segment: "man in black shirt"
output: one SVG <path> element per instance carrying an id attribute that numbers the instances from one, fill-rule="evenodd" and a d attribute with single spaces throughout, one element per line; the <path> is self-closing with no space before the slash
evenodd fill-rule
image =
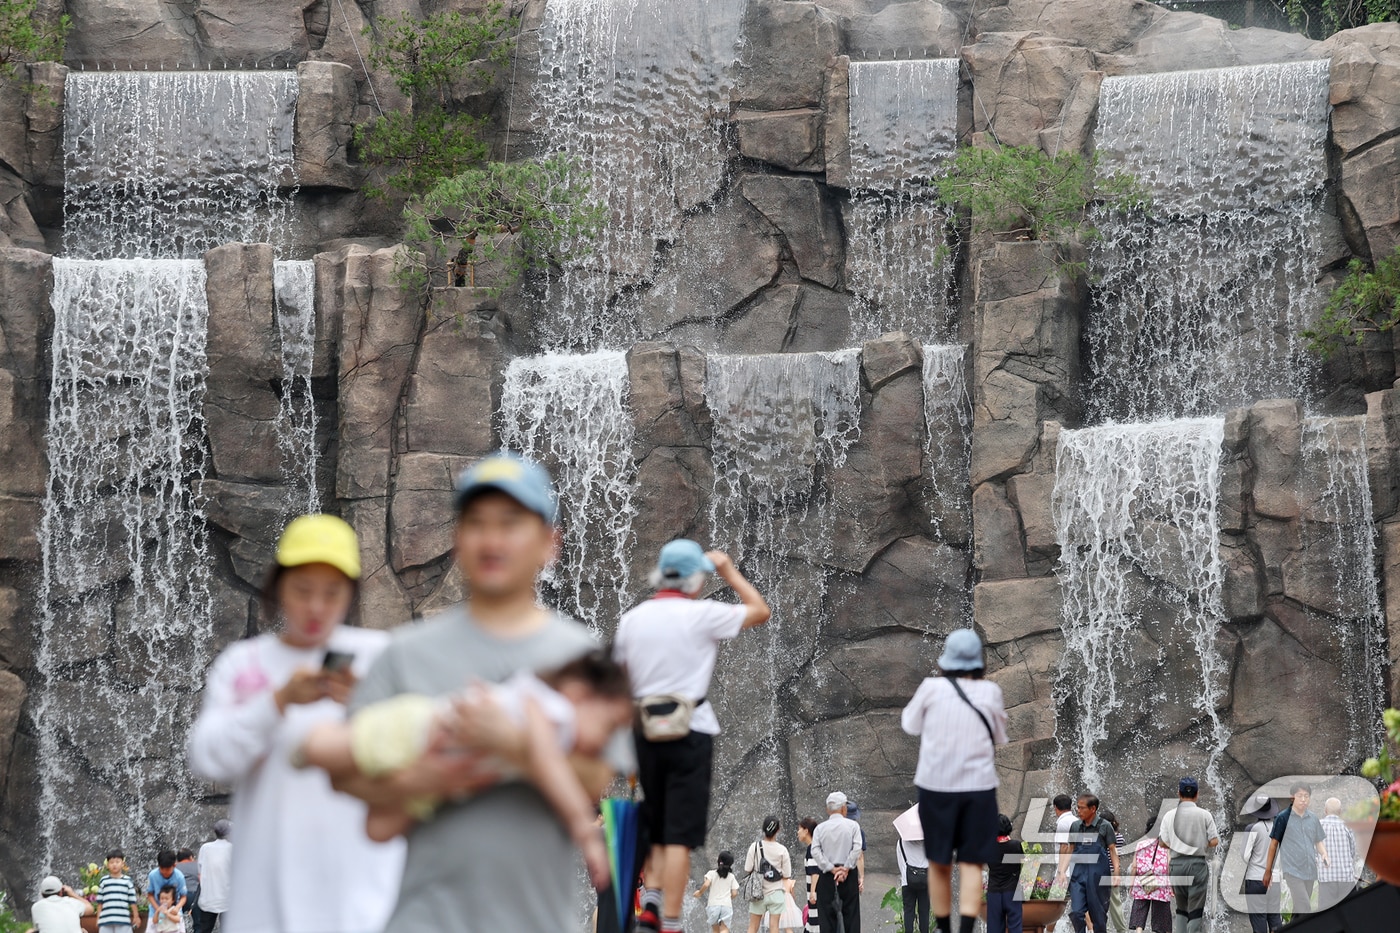
<path id="1" fill-rule="evenodd" d="M 1017 894 L 1022 864 L 1020 858 L 1023 852 L 1022 843 L 1011 838 L 1013 826 L 1009 817 L 1001 813 L 997 840 L 1000 860 L 989 865 L 987 891 L 987 933 L 1005 933 L 1009 930 L 1021 930 L 1023 903 Z"/>

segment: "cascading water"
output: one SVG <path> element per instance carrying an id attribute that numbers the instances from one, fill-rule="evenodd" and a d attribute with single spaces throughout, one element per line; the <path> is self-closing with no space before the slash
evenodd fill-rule
<path id="1" fill-rule="evenodd" d="M 718 747 L 716 799 L 724 801 L 716 838 L 744 838 L 774 806 L 774 776 L 784 774 L 788 765 L 783 741 L 789 728 L 777 709 L 779 686 L 810 657 L 824 618 L 828 559 L 834 530 L 834 508 L 826 474 L 840 466 L 859 435 L 861 388 L 859 350 L 840 352 L 708 357 L 705 394 L 713 422 L 714 481 L 709 524 L 715 545 L 724 547 L 773 608 L 773 619 L 761 629 L 744 635 L 743 651 L 727 651 L 720 657 L 723 673 L 712 686 L 711 699 L 727 728 Z"/>
<path id="2" fill-rule="evenodd" d="M 312 260 L 277 261 L 274 266 L 274 287 L 277 309 L 283 377 L 277 427 L 283 482 L 288 494 L 287 518 L 300 514 L 320 512 L 321 506 L 316 472 L 318 457 L 316 438 L 317 423 L 312 383 L 315 336 L 315 269 Z"/>
<path id="3" fill-rule="evenodd" d="M 632 537 L 634 468 L 632 463 L 633 423 L 627 404 L 629 381 L 626 353 L 610 351 L 584 355 L 554 354 L 512 360 L 505 373 L 499 416 L 502 445 L 550 464 L 558 487 L 565 542 L 560 559 L 545 577 L 545 586 L 553 590 L 558 605 L 596 629 L 614 623 L 629 594 Z"/>
<path id="4" fill-rule="evenodd" d="M 192 790 L 180 749 L 207 663 L 209 563 L 203 512 L 192 485 L 203 475 L 202 424 L 207 309 L 203 263 L 183 260 L 93 261 L 54 259 L 52 369 L 47 445 L 50 469 L 41 530 L 43 560 L 36 667 L 42 679 L 36 701 L 46 865 L 91 855 L 93 826 L 132 849 L 147 850 L 187 825 Z"/>
<path id="5" fill-rule="evenodd" d="M 951 316 L 956 308 L 948 301 L 952 270 L 945 236 L 947 215 L 933 200 L 926 184 L 956 147 L 959 65 L 956 59 L 850 63 L 851 200 L 847 216 L 848 236 L 847 272 L 849 288 L 859 299 L 854 310 L 853 335 L 864 340 L 899 329 L 917 338 L 945 339 L 951 335 Z"/>
<path id="6" fill-rule="evenodd" d="M 1342 645 L 1342 678 L 1351 716 L 1345 753 L 1348 761 L 1369 757 L 1380 741 L 1379 725 L 1385 694 L 1386 626 L 1375 570 L 1375 541 L 1364 415 L 1341 418 L 1309 417 L 1303 423 L 1299 484 L 1301 513 L 1299 553 L 1316 579 L 1333 581 L 1322 606 L 1314 606 L 1338 621 L 1332 630 Z"/>
<path id="7" fill-rule="evenodd" d="M 96 259 L 150 257 L 197 258 L 212 247 L 230 242 L 283 244 L 290 226 L 292 202 L 279 191 L 295 186 L 292 146 L 297 77 L 294 71 L 228 72 L 147 72 L 71 73 L 65 85 L 65 252 L 71 256 Z"/>
<path id="8" fill-rule="evenodd" d="M 1103 172 L 1129 172 L 1154 199 L 1147 209 L 1118 214 L 1096 208 L 1093 218 L 1102 236 L 1091 248 L 1093 308 L 1086 325 L 1090 370 L 1088 401 L 1090 421 L 1131 420 L 1207 415 L 1264 397 L 1309 397 L 1314 373 L 1298 337 L 1320 306 L 1315 280 L 1321 259 L 1328 122 L 1329 62 L 1310 62 L 1106 78 L 1100 94 L 1096 144 Z"/>
<path id="9" fill-rule="evenodd" d="M 928 494 L 935 525 L 935 535 L 941 537 L 944 527 L 957 518 L 957 528 L 966 529 L 970 511 L 969 478 L 971 450 L 971 412 L 964 371 L 965 346 L 961 345 L 925 345 L 923 349 L 922 374 L 926 431 L 926 456 L 928 464 Z"/>
<path id="10" fill-rule="evenodd" d="M 711 199 L 723 184 L 730 148 L 724 127 L 746 0 L 710 0 L 704 3 L 670 3 L 659 0 L 550 0 L 541 29 L 541 70 L 537 87 L 537 110 L 552 148 L 573 158 L 609 219 L 593 242 L 572 244 L 571 251 L 582 257 L 549 284 L 544 303 L 551 311 L 540 339 L 548 346 L 566 348 L 623 344 L 634 338 L 632 314 L 617 298 L 619 290 L 650 276 L 656 262 L 658 243 L 674 240 L 685 212 Z"/>
<path id="11" fill-rule="evenodd" d="M 287 243 L 291 204 L 282 191 L 294 187 L 292 142 L 297 80 L 295 72 L 70 73 L 65 90 L 65 250 L 76 258 L 54 260 L 52 382 L 47 439 L 50 472 L 40 534 L 43 568 L 39 597 L 34 718 L 40 752 L 40 805 L 45 863 L 61 872 L 90 859 L 93 845 L 119 842 L 138 860 L 205 820 L 196 818 L 200 789 L 186 772 L 181 751 L 212 651 L 211 563 L 200 485 L 206 466 L 203 416 L 208 306 L 202 252 L 227 241 Z M 284 438 L 308 446 L 286 449 L 288 475 L 304 468 L 288 510 L 315 503 L 314 414 L 309 407 L 311 276 L 295 263 L 275 270 L 287 377 Z"/>
<path id="12" fill-rule="evenodd" d="M 1140 800 L 1144 776 L 1176 771 L 1189 749 L 1206 755 L 1205 782 L 1224 799 L 1230 799 L 1219 766 L 1231 734 L 1216 710 L 1228 680 L 1228 665 L 1216 646 L 1217 629 L 1225 619 L 1222 597 L 1223 578 L 1217 510 L 1224 420 L 1198 419 L 1063 431 L 1060 436 L 1051 509 L 1062 557 L 1058 570 L 1063 599 L 1064 654 L 1057 677 L 1056 700 L 1061 761 L 1085 787 L 1112 801 Z M 1191 723 L 1178 735 L 1163 734 L 1162 722 Z"/>

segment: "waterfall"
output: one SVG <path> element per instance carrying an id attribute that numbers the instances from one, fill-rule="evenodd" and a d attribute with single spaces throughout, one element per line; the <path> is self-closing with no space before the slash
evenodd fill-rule
<path id="1" fill-rule="evenodd" d="M 857 296 L 853 335 L 864 340 L 898 329 L 918 338 L 945 339 L 951 335 L 951 318 L 956 309 L 948 299 L 953 277 L 945 235 L 947 215 L 933 200 L 926 183 L 954 151 L 957 141 L 959 62 L 953 59 L 850 63 L 850 99 L 851 201 L 847 212 L 848 242 L 847 272 L 849 289 Z"/>
<path id="2" fill-rule="evenodd" d="M 76 257 L 102 259 L 143 257 L 196 258 L 214 246 L 230 242 L 284 243 L 291 220 L 291 202 L 279 192 L 295 185 L 292 143 L 298 77 L 294 71 L 223 72 L 76 72 L 68 75 L 65 90 L 65 253 Z"/>
<path id="3" fill-rule="evenodd" d="M 183 260 L 94 261 L 54 259 L 52 378 L 47 435 L 49 474 L 40 535 L 43 560 L 36 667 L 40 677 L 33 716 L 38 733 L 45 864 L 93 850 L 92 829 L 137 851 L 150 850 L 190 824 L 191 782 L 183 767 L 182 740 L 202 684 L 210 635 L 208 554 L 203 509 L 193 489 L 204 473 L 202 416 L 207 308 L 203 263 Z"/>
<path id="4" fill-rule="evenodd" d="M 274 267 L 274 287 L 277 311 L 283 378 L 277 426 L 279 451 L 281 455 L 283 483 L 288 492 L 287 518 L 321 511 L 321 503 L 317 480 L 318 450 L 316 440 L 317 421 L 313 393 L 312 374 L 315 345 L 315 270 L 313 261 L 276 261 Z"/>
<path id="5" fill-rule="evenodd" d="M 778 712 L 779 687 L 811 658 L 825 617 L 828 570 L 825 565 L 836 529 L 833 496 L 826 480 L 830 471 L 841 466 L 858 437 L 861 408 L 860 352 L 853 349 L 835 352 L 732 356 L 709 356 L 704 393 L 713 421 L 713 484 L 709 526 L 714 545 L 725 549 L 774 610 L 771 622 L 743 636 L 742 646 L 723 650 L 710 697 L 726 727 L 716 751 L 716 799 L 724 803 L 711 835 L 718 839 L 746 838 L 775 805 L 775 776 L 786 775 L 789 764 L 785 742 L 791 726 Z M 821 689 L 809 678 L 804 689 Z"/>
<path id="6" fill-rule="evenodd" d="M 1331 581 L 1323 598 L 1313 607 L 1337 620 L 1332 630 L 1343 646 L 1342 682 L 1337 686 L 1349 700 L 1351 720 L 1345 752 L 1347 761 L 1369 757 L 1380 741 L 1379 724 L 1382 711 L 1388 653 L 1385 620 L 1376 574 L 1375 538 L 1364 415 L 1340 418 L 1311 417 L 1304 419 L 1298 485 L 1301 507 L 1299 565 L 1284 568 L 1285 578 L 1303 571 L 1301 560 L 1306 560 L 1306 574 L 1316 580 Z"/>
<path id="7" fill-rule="evenodd" d="M 1101 89 L 1096 144 L 1103 172 L 1130 172 L 1154 199 L 1149 208 L 1125 213 L 1092 212 L 1101 237 L 1090 249 L 1093 307 L 1084 333 L 1090 349 L 1089 416 L 1094 421 L 1206 415 L 1268 397 L 1308 397 L 1312 392 L 1313 368 L 1298 336 L 1321 305 L 1315 280 L 1322 257 L 1328 121 L 1329 65 L 1324 61 L 1106 78 Z"/>
<path id="8" fill-rule="evenodd" d="M 595 242 L 572 244 L 577 256 L 549 286 L 543 304 L 551 309 L 542 342 L 555 347 L 621 345 L 635 339 L 630 314 L 615 299 L 620 290 L 651 275 L 659 243 L 675 240 L 684 213 L 712 199 L 724 183 L 730 151 L 725 125 L 743 17 L 747 7 L 745 0 L 710 0 L 704 3 L 670 3 L 659 0 L 549 0 L 541 30 L 541 69 L 537 86 L 537 111 L 552 149 L 571 156 L 609 217 Z"/>
<path id="9" fill-rule="evenodd" d="M 1061 432 L 1051 508 L 1059 545 L 1065 650 L 1055 686 L 1061 761 L 1079 774 L 1078 784 L 1112 800 L 1140 798 L 1143 779 L 1159 771 L 1178 769 L 1205 753 L 1204 780 L 1228 799 L 1219 764 L 1231 734 L 1216 712 L 1227 685 L 1228 665 L 1216 647 L 1217 629 L 1224 620 L 1218 512 L 1223 419 L 1200 419 L 1131 425 L 1116 425 Z M 1192 721 L 1183 734 L 1163 735 L 1159 722 Z"/>
<path id="10" fill-rule="evenodd" d="M 506 370 L 499 417 L 502 445 L 551 465 L 558 489 L 564 538 L 563 553 L 543 579 L 559 606 L 597 630 L 614 622 L 629 593 L 632 538 L 631 526 L 636 510 L 632 501 L 634 470 L 632 459 L 633 423 L 627 404 L 629 382 L 626 355 L 621 350 L 580 355 L 557 353 L 512 360 Z"/>
<path id="11" fill-rule="evenodd" d="M 922 376 L 926 433 L 926 457 L 928 464 L 928 494 L 935 536 L 942 537 L 950 520 L 956 518 L 956 526 L 965 532 L 970 516 L 969 476 L 971 452 L 971 412 L 964 371 L 965 345 L 925 345 L 923 349 Z"/>
<path id="12" fill-rule="evenodd" d="M 204 403 L 208 306 L 203 252 L 226 241 L 288 243 L 292 203 L 283 190 L 295 187 L 292 148 L 297 76 L 287 72 L 69 73 L 65 93 L 65 250 L 72 258 L 54 259 L 52 383 L 47 432 L 49 475 L 39 537 L 44 568 L 39 589 L 34 720 L 40 751 L 40 807 L 46 864 L 55 869 L 89 857 L 95 833 L 123 844 L 138 862 L 207 818 L 197 798 L 208 792 L 186 773 L 181 750 L 213 650 L 213 563 L 199 488 L 206 471 Z M 314 416 L 309 385 L 314 331 L 313 275 L 309 263 L 278 263 L 275 278 L 284 372 L 279 434 L 291 511 L 316 504 Z"/>

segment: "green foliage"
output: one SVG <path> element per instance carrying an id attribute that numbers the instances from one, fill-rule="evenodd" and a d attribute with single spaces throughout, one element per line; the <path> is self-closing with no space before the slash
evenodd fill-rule
<path id="1" fill-rule="evenodd" d="M 567 244 L 586 243 L 602 221 L 602 210 L 593 205 L 579 173 L 564 156 L 521 162 L 492 161 L 484 134 L 488 118 L 463 111 L 458 98 L 488 89 L 499 67 L 509 62 L 518 20 L 505 14 L 502 2 L 491 2 L 481 11 L 469 14 L 449 12 L 417 20 L 404 14 L 383 24 L 375 36 L 371 59 L 413 103 L 411 110 L 387 113 L 356 129 L 356 139 L 362 158 L 384 170 L 384 186 L 369 191 L 382 197 L 394 192 L 409 196 L 404 211 L 406 245 L 399 268 L 400 283 L 426 294 L 436 272 L 450 266 L 453 278 L 474 276 L 476 265 L 491 264 L 500 269 L 491 289 L 497 292 L 528 270 L 556 261 Z"/>
<path id="2" fill-rule="evenodd" d="M 37 8 L 38 0 L 0 0 L 0 74 L 13 79 L 18 77 L 21 65 L 43 61 L 54 61 L 62 58 L 66 35 L 70 27 L 70 19 L 65 13 L 54 24 L 41 16 Z"/>
<path id="3" fill-rule="evenodd" d="M 501 2 L 494 2 L 476 14 L 442 13 L 419 20 L 404 14 L 382 24 L 373 41 L 371 62 L 388 73 L 399 91 L 412 99 L 412 110 L 388 112 L 356 128 L 356 143 L 363 159 L 386 170 L 385 189 L 372 189 L 371 193 L 387 195 L 390 190 L 410 195 L 423 195 L 441 181 L 484 162 L 489 154 L 483 135 L 486 118 L 462 111 L 455 98 L 463 89 L 488 83 L 496 67 L 509 61 L 513 46 L 511 38 L 519 21 L 504 14 Z"/>
<path id="4" fill-rule="evenodd" d="M 1096 201 L 1118 208 L 1136 207 L 1146 202 L 1136 182 L 1126 175 L 1098 176 L 1097 156 L 1088 159 L 1078 152 L 1066 152 L 1051 156 L 1035 146 L 995 146 L 960 148 L 944 173 L 933 182 L 940 201 L 947 207 L 970 209 L 976 219 L 1001 234 L 1019 234 L 1022 238 L 1060 242 L 1090 239 L 1096 234 L 1086 215 L 1086 207 Z"/>
<path id="5" fill-rule="evenodd" d="M 1338 31 L 1374 23 L 1400 21 L 1400 0 L 1274 0 L 1282 5 L 1288 15 L 1290 24 L 1300 32 L 1317 39 L 1325 38 Z"/>
<path id="6" fill-rule="evenodd" d="M 16 915 L 14 909 L 9 903 L 4 892 L 0 892 L 0 933 L 22 933 L 30 928 L 30 924 L 21 921 Z"/>
<path id="7" fill-rule="evenodd" d="M 1302 332 L 1309 341 L 1309 348 L 1327 358 L 1347 343 L 1360 344 L 1367 333 L 1385 333 L 1391 331 L 1400 320 L 1400 246 L 1372 267 L 1363 260 L 1353 259 L 1348 266 L 1348 274 L 1330 296 L 1316 326 Z"/>
<path id="8" fill-rule="evenodd" d="M 1377 819 L 1387 821 L 1400 820 L 1400 780 L 1397 776 L 1397 757 L 1392 755 L 1392 749 L 1400 745 L 1400 710 L 1389 708 L 1383 712 L 1382 723 L 1386 736 L 1377 757 L 1367 759 L 1362 765 L 1360 771 L 1363 776 L 1386 785 L 1382 790 L 1377 801 L 1370 802 L 1368 811 L 1348 815 L 1355 819 Z"/>
<path id="9" fill-rule="evenodd" d="M 407 285 L 424 286 L 434 270 L 452 263 L 455 268 L 471 269 L 480 264 L 498 264 L 503 270 L 503 282 L 511 282 L 527 271 L 557 262 L 569 244 L 587 243 L 605 219 L 605 211 L 590 200 L 588 186 L 578 179 L 578 171 L 565 155 L 556 155 L 537 161 L 489 162 L 442 180 L 421 197 L 411 200 L 405 210 L 406 240 L 416 251 L 401 268 Z"/>

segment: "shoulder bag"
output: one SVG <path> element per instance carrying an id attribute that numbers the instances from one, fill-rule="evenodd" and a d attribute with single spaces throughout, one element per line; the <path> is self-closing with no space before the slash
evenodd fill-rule
<path id="1" fill-rule="evenodd" d="M 740 893 L 746 899 L 751 901 L 761 899 L 764 895 L 765 872 L 771 867 L 763 853 L 761 839 L 754 844 L 757 856 L 755 869 L 748 873 L 741 884 Z"/>
<path id="2" fill-rule="evenodd" d="M 957 678 L 949 676 L 946 679 L 964 702 L 971 707 L 983 724 L 994 747 L 996 743 L 993 729 L 983 712 L 971 702 L 957 682 Z"/>
<path id="3" fill-rule="evenodd" d="M 926 888 L 928 884 L 927 875 L 928 871 L 927 866 L 920 867 L 912 866 L 908 861 L 907 853 L 904 848 L 902 838 L 898 842 L 900 853 L 904 860 L 906 885 L 915 888 Z"/>
<path id="4" fill-rule="evenodd" d="M 1149 860 L 1150 869 L 1152 873 L 1141 877 L 1139 884 L 1145 893 L 1151 894 L 1165 886 L 1165 879 L 1156 873 L 1156 861 L 1161 842 L 1160 837 L 1154 841 L 1152 853 Z"/>

